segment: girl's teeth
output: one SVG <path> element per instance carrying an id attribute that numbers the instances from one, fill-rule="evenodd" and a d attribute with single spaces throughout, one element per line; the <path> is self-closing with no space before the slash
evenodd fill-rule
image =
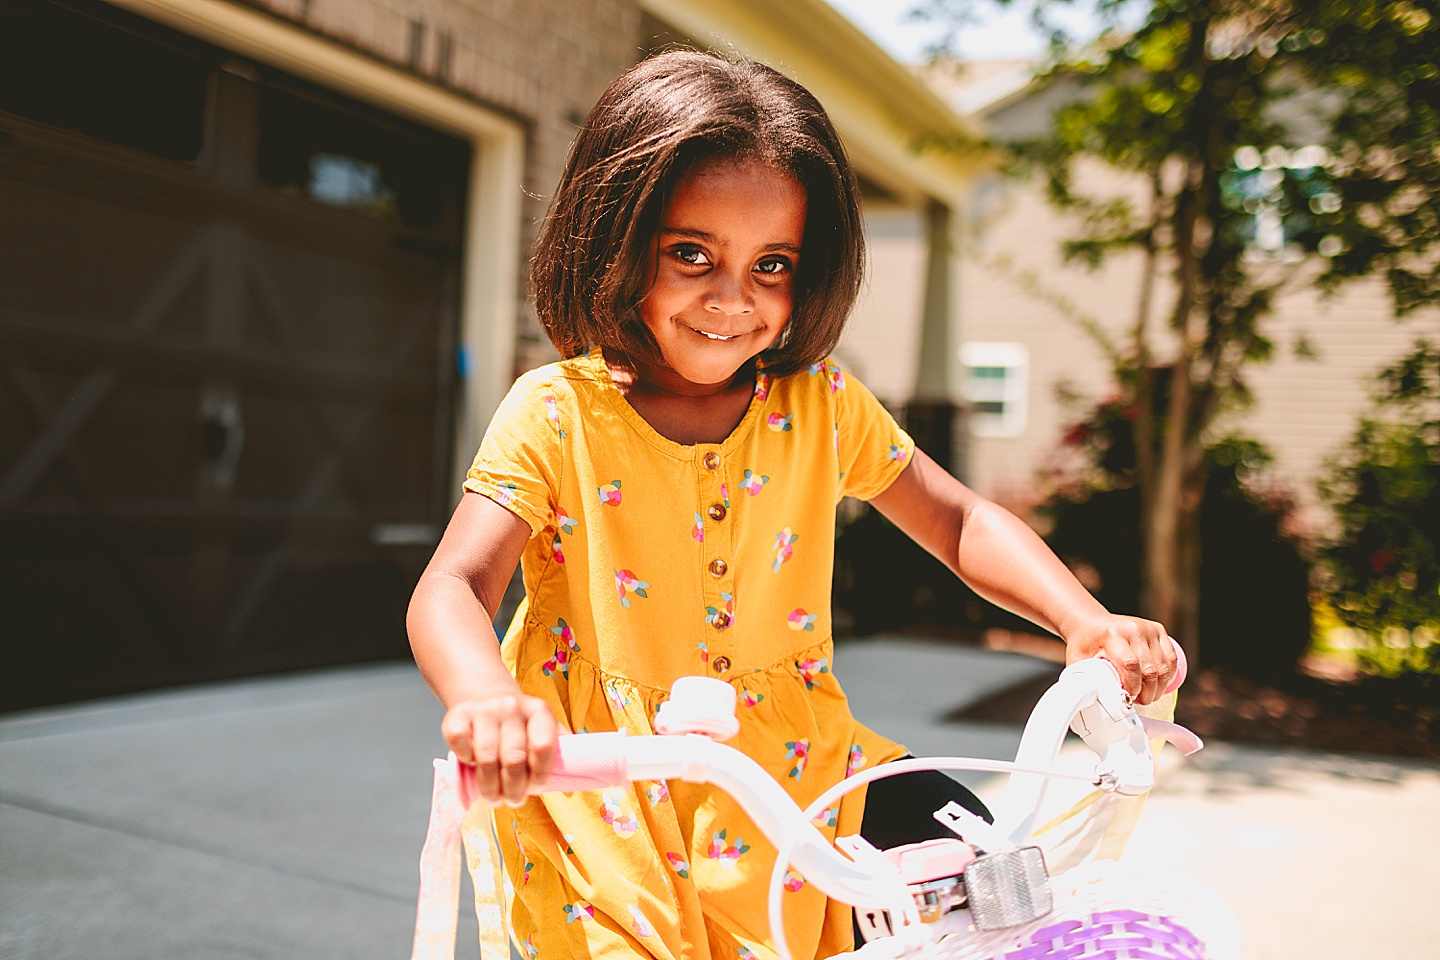
<path id="1" fill-rule="evenodd" d="M 725 336 L 718 335 L 701 330 L 695 331 L 698 332 L 710 339 L 721 341 L 727 341 L 734 338 L 735 335 Z"/>

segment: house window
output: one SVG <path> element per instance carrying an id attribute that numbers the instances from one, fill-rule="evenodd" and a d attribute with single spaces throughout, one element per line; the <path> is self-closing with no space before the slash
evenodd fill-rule
<path id="1" fill-rule="evenodd" d="M 1290 150 L 1275 145 L 1263 151 L 1250 145 L 1238 147 L 1227 170 L 1220 176 L 1221 202 L 1236 215 L 1229 221 L 1234 241 L 1244 244 L 1246 260 L 1297 262 L 1312 248 L 1323 257 L 1332 257 L 1344 251 L 1344 242 L 1339 236 L 1325 231 L 1343 205 L 1331 170 L 1332 158 L 1324 147 L 1312 145 Z"/>
<path id="2" fill-rule="evenodd" d="M 1026 401 L 1028 385 L 1028 349 L 1017 343 L 973 342 L 961 346 L 961 359 L 964 369 L 963 395 L 970 406 L 970 431 L 979 436 L 1012 437 L 1022 434 L 1026 421 Z"/>

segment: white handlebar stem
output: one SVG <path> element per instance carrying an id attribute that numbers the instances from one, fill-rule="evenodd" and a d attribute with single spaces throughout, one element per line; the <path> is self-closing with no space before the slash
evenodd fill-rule
<path id="1" fill-rule="evenodd" d="M 1124 793 L 1143 793 L 1153 785 L 1153 764 L 1147 739 L 1134 709 L 1127 703 L 1113 667 L 1102 659 L 1085 659 L 1067 666 L 1057 681 L 1040 699 L 1026 723 L 1016 757 L 1017 766 L 1035 769 L 1053 768 L 1072 720 L 1079 714 L 1084 718 L 1077 725 L 1085 727 L 1082 737 L 1103 759 L 1099 770 L 1117 776 Z M 1031 773 L 1014 773 L 999 803 L 995 827 L 1017 845 L 1027 842 L 1040 815 L 1051 777 Z"/>

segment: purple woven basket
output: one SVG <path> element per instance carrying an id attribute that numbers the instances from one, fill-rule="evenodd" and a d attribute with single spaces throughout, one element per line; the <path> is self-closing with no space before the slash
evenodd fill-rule
<path id="1" fill-rule="evenodd" d="M 1193 932 L 1170 917 L 1131 910 L 1112 910 L 1094 913 L 1083 919 L 1069 919 L 1037 930 L 1025 937 L 1025 942 L 995 957 L 995 960 L 1203 960 L 1206 956 L 1203 944 Z"/>

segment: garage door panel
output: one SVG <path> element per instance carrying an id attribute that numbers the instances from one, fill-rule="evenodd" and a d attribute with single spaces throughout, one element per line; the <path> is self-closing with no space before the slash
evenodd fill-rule
<path id="1" fill-rule="evenodd" d="M 48 101 L 31 88 L 56 65 L 0 66 L 0 205 L 6 215 L 7 256 L 0 257 L 0 610 L 4 610 L 0 710 L 168 684 L 406 654 L 404 605 L 450 507 L 459 253 L 469 155 L 467 145 L 97 5 L 0 2 L 1 53 L 29 30 L 33 49 L 84 48 L 92 59 L 60 56 L 69 74 Z M 190 85 L 192 93 L 127 107 L 104 122 L 106 71 L 137 56 L 137 43 L 152 45 L 156 63 Z M 198 127 L 193 114 L 195 83 L 206 91 Z"/>

